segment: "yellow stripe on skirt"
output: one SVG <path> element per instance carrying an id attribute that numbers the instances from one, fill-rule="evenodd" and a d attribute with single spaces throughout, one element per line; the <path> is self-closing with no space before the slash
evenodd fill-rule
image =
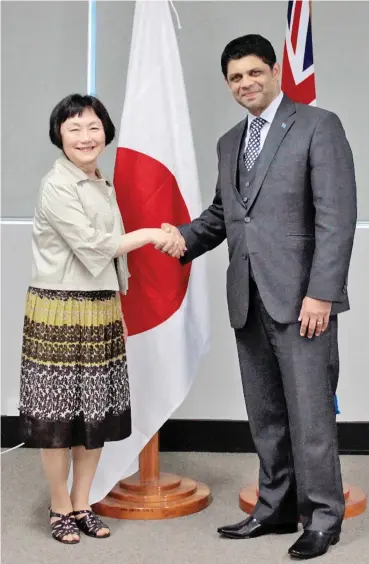
<path id="1" fill-rule="evenodd" d="M 63 448 L 80 445 L 90 448 L 99 448 L 107 441 L 124 439 L 131 434 L 131 419 L 129 385 L 119 296 L 113 291 L 82 292 L 49 290 L 30 288 L 27 294 L 22 347 L 20 403 L 20 421 L 23 440 L 30 446 L 41 448 Z"/>

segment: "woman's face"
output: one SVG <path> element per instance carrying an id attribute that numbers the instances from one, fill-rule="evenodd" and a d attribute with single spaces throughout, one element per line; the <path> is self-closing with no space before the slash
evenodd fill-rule
<path id="1" fill-rule="evenodd" d="M 80 116 L 76 115 L 67 119 L 61 126 L 60 130 L 64 152 L 69 159 L 77 166 L 82 169 L 89 169 L 96 165 L 96 161 L 98 157 L 105 148 L 105 134 L 102 122 L 91 108 L 86 108 Z"/>

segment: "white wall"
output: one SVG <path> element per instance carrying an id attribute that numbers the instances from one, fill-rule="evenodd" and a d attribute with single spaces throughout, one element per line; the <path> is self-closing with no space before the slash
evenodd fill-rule
<path id="1" fill-rule="evenodd" d="M 63 0 L 48 2 L 27 0 L 18 2 L 4 1 L 1 6 L 1 31 L 2 165 L 2 218 L 32 218 L 36 195 L 41 178 L 50 168 L 56 153 L 48 138 L 48 121 L 51 110 L 62 97 L 74 91 L 85 92 L 87 84 L 87 43 L 88 1 L 68 2 Z M 234 101 L 220 71 L 220 55 L 227 42 L 238 36 L 249 33 L 261 33 L 273 43 L 279 61 L 282 57 L 286 26 L 287 1 L 237 1 L 225 0 L 221 1 L 175 1 L 183 29 L 176 30 L 183 68 L 204 205 L 208 205 L 213 197 L 217 171 L 216 139 L 244 117 L 244 111 Z M 358 219 L 369 221 L 369 136 L 369 114 L 366 110 L 369 96 L 369 74 L 366 68 L 366 61 L 369 50 L 369 2 L 352 0 L 340 1 L 313 0 L 313 35 L 317 101 L 319 106 L 337 112 L 343 124 L 354 153 L 358 191 Z M 134 1 L 97 1 L 96 93 L 106 105 L 115 124 L 119 127 L 123 105 L 134 9 Z M 106 175 L 113 175 L 115 143 L 101 157 L 101 166 Z"/>
<path id="2" fill-rule="evenodd" d="M 213 304 L 211 317 L 212 335 L 210 352 L 203 361 L 194 385 L 188 397 L 173 417 L 179 419 L 199 419 L 242 420 L 247 418 L 242 391 L 233 332 L 229 324 L 225 294 L 225 275 L 228 259 L 226 245 L 224 244 L 208 255 L 210 304 Z M 341 373 L 338 394 L 340 410 L 339 421 L 369 421 L 369 347 L 368 343 L 369 297 L 368 275 L 369 271 L 369 223 L 359 225 L 356 234 L 349 280 L 349 292 L 352 310 L 339 317 L 339 336 L 341 359 Z M 1 358 L 2 380 L 1 415 L 17 415 L 21 346 L 25 296 L 29 282 L 31 269 L 31 224 L 10 221 L 1 224 L 2 254 L 2 303 L 1 312 L 2 334 L 2 351 Z"/>

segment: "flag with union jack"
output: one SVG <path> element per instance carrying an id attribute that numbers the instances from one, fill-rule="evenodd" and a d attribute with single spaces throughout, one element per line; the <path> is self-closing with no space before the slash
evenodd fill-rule
<path id="1" fill-rule="evenodd" d="M 315 78 L 314 70 L 313 51 L 311 20 L 311 0 L 290 0 L 288 4 L 286 37 L 283 56 L 282 79 L 282 89 L 285 94 L 294 101 L 311 105 L 315 105 L 316 101 Z"/>

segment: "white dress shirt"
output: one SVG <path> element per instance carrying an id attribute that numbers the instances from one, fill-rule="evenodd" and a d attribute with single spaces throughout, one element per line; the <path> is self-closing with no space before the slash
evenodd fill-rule
<path id="1" fill-rule="evenodd" d="M 283 98 L 283 92 L 281 91 L 278 95 L 265 110 L 261 113 L 260 117 L 266 120 L 266 122 L 261 129 L 260 134 L 260 151 L 262 150 L 265 140 L 277 111 L 280 104 Z M 252 121 L 259 116 L 255 116 L 248 111 L 248 120 L 246 136 L 245 140 L 244 153 L 246 150 L 249 139 L 250 133 L 250 128 Z"/>

